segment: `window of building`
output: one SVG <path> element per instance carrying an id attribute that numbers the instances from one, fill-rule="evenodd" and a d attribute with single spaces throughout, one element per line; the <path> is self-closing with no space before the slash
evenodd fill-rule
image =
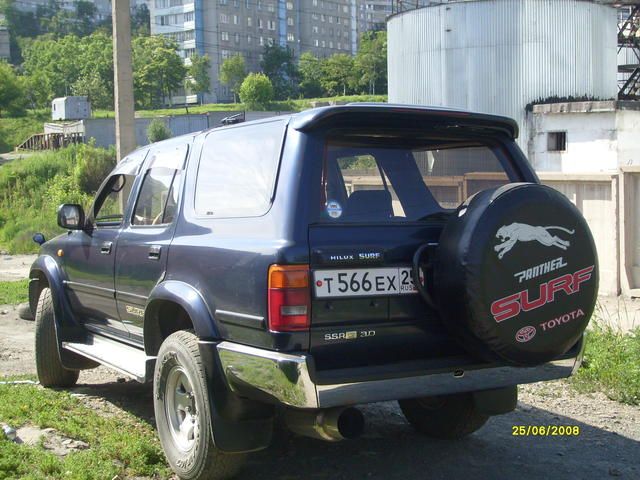
<path id="1" fill-rule="evenodd" d="M 340 50 L 342 49 L 341 44 L 341 42 L 337 42 L 337 49 Z"/>
<path id="2" fill-rule="evenodd" d="M 275 12 L 275 5 L 273 3 L 269 3 L 267 6 L 268 12 L 273 13 Z"/>
<path id="3" fill-rule="evenodd" d="M 274 39 L 272 37 L 268 37 L 267 39 L 267 43 L 269 46 L 273 46 L 274 44 Z"/>
<path id="4" fill-rule="evenodd" d="M 229 41 L 229 32 L 223 31 L 221 33 L 221 39 L 224 41 Z"/>
<path id="5" fill-rule="evenodd" d="M 333 49 L 333 41 L 329 41 L 329 48 Z"/>
<path id="6" fill-rule="evenodd" d="M 233 23 L 234 25 L 238 25 L 239 21 L 238 15 L 233 15 Z"/>
<path id="7" fill-rule="evenodd" d="M 547 150 L 551 152 L 559 152 L 566 151 L 567 141 L 567 131 L 558 131 L 556 132 L 548 132 L 547 141 Z"/>
<path id="8" fill-rule="evenodd" d="M 328 19 L 329 23 L 333 23 L 333 19 L 334 17 L 330 15 L 329 14 Z"/>
<path id="9" fill-rule="evenodd" d="M 318 0 L 312 0 L 312 3 L 314 7 L 317 7 L 318 5 Z"/>
<path id="10" fill-rule="evenodd" d="M 260 17 L 258 20 L 258 28 L 261 29 L 263 28 L 263 21 Z"/>
<path id="11" fill-rule="evenodd" d="M 233 4 L 234 8 L 239 8 L 239 0 L 233 0 Z"/>
<path id="12" fill-rule="evenodd" d="M 155 0 L 155 7 L 158 8 L 166 8 L 168 5 L 168 0 Z"/>
<path id="13" fill-rule="evenodd" d="M 224 130 L 214 131 L 207 135 L 200 160 L 195 191 L 195 211 L 197 215 L 215 218 L 244 217 L 253 217 L 263 215 L 271 205 L 285 126 L 281 119 L 269 123 L 252 126 L 242 126 Z"/>
<path id="14" fill-rule="evenodd" d="M 220 23 L 227 24 L 229 23 L 229 18 L 228 14 L 222 13 L 220 13 L 219 18 Z"/>
<path id="15" fill-rule="evenodd" d="M 324 49 L 326 47 L 326 43 L 325 40 L 322 40 L 321 44 Z"/>
<path id="16" fill-rule="evenodd" d="M 312 19 L 314 20 L 318 20 L 319 18 L 318 14 L 314 13 L 312 15 Z"/>
<path id="17" fill-rule="evenodd" d="M 260 46 L 264 46 L 264 38 L 265 37 L 261 36 L 259 38 L 259 44 Z"/>
<path id="18" fill-rule="evenodd" d="M 228 1 L 229 0 L 219 0 L 220 5 L 227 5 Z"/>
<path id="19" fill-rule="evenodd" d="M 320 20 L 323 22 L 325 22 L 325 15 L 323 14 L 320 15 Z"/>
<path id="20" fill-rule="evenodd" d="M 343 13 L 348 13 L 348 6 L 345 5 L 341 8 L 343 8 Z"/>
<path id="21" fill-rule="evenodd" d="M 292 17 L 288 17 L 287 20 L 287 25 L 290 26 L 294 26 L 294 19 Z"/>
<path id="22" fill-rule="evenodd" d="M 221 55 L 222 59 L 226 59 L 230 57 L 231 56 L 231 52 L 228 50 L 222 49 L 221 51 Z"/>
<path id="23" fill-rule="evenodd" d="M 262 10 L 262 2 L 261 0 L 257 0 L 256 7 L 257 5 L 257 10 Z"/>
<path id="24" fill-rule="evenodd" d="M 276 24 L 275 20 L 269 20 L 268 23 L 268 30 L 270 30 L 274 31 L 276 28 Z"/>
<path id="25" fill-rule="evenodd" d="M 292 42 L 296 41 L 295 40 L 294 34 L 292 33 L 288 33 L 287 36 L 287 41 Z"/>
<path id="26" fill-rule="evenodd" d="M 248 27 L 252 27 L 252 17 L 247 17 L 247 25 Z"/>
<path id="27" fill-rule="evenodd" d="M 194 12 L 186 12 L 183 14 L 183 18 L 185 22 L 189 22 L 194 21 Z"/>
<path id="28" fill-rule="evenodd" d="M 247 35 L 247 43 L 250 44 L 252 43 L 252 37 L 251 35 Z"/>
<path id="29" fill-rule="evenodd" d="M 158 225 L 169 224 L 173 221 L 177 207 L 177 197 L 180 171 L 169 168 L 161 167 L 148 170 L 144 178 L 140 192 L 138 197 L 132 222 L 133 225 Z"/>
<path id="30" fill-rule="evenodd" d="M 314 41 L 314 46 L 317 47 L 319 46 L 319 41 L 320 40 L 316 39 Z"/>
<path id="31" fill-rule="evenodd" d="M 312 32 L 317 34 L 318 32 L 318 26 L 315 26 L 315 24 L 312 28 Z"/>
<path id="32" fill-rule="evenodd" d="M 241 43 L 240 42 L 240 35 L 239 33 L 235 33 L 234 38 L 234 42 L 237 44 Z"/>
<path id="33" fill-rule="evenodd" d="M 185 56 L 187 58 L 192 58 L 196 53 L 196 52 L 195 48 L 189 48 L 184 50 Z"/>
<path id="34" fill-rule="evenodd" d="M 287 11 L 288 10 L 293 10 L 294 7 L 293 2 L 289 1 L 286 4 Z"/>

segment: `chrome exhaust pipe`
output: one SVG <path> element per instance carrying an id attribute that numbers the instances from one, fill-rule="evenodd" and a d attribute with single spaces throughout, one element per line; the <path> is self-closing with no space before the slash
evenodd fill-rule
<path id="1" fill-rule="evenodd" d="M 353 439 L 359 437 L 364 428 L 364 417 L 359 409 L 352 407 L 345 408 L 335 408 L 319 410 L 296 410 L 290 409 L 285 412 L 285 421 L 288 428 L 295 433 L 305 436 L 322 440 L 335 442 L 345 439 Z"/>

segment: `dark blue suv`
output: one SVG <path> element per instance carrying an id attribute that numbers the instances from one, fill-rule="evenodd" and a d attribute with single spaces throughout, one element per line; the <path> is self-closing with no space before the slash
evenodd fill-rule
<path id="1" fill-rule="evenodd" d="M 422 434 L 445 438 L 457 438 L 478 430 L 490 417 L 514 409 L 518 384 L 568 377 L 581 362 L 583 332 L 594 309 L 598 282 L 596 253 L 590 231 L 578 210 L 563 195 L 541 184 L 515 142 L 518 126 L 508 118 L 443 109 L 377 104 L 358 104 L 316 109 L 297 114 L 213 129 L 143 147 L 126 157 L 104 181 L 86 215 L 81 205 L 61 205 L 57 220 L 68 232 L 45 243 L 30 273 L 30 305 L 36 316 L 36 360 L 39 379 L 44 386 L 73 386 L 80 370 L 103 364 L 142 382 L 153 382 L 155 414 L 160 439 L 170 465 L 181 479 L 227 478 L 235 474 L 246 453 L 269 446 L 277 410 L 295 433 L 331 441 L 357 437 L 365 420 L 355 405 L 397 399 L 408 421 Z"/>

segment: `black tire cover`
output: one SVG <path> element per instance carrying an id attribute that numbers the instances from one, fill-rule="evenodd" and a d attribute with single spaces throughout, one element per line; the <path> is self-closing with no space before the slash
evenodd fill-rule
<path id="1" fill-rule="evenodd" d="M 586 221 L 577 208 L 559 192 L 547 186 L 530 183 L 514 183 L 477 193 L 460 206 L 444 228 L 434 260 L 433 294 L 434 300 L 447 327 L 468 351 L 486 360 L 525 366 L 537 365 L 551 360 L 565 353 L 579 340 L 594 310 L 598 288 L 598 266 L 595 245 Z"/>

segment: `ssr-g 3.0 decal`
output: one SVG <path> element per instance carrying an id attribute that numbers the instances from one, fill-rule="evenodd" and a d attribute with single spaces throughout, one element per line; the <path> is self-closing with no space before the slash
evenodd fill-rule
<path id="1" fill-rule="evenodd" d="M 555 301 L 556 297 L 556 293 L 563 292 L 568 296 L 580 291 L 582 284 L 590 280 L 594 269 L 594 265 L 581 269 L 572 274 L 566 274 L 553 279 L 539 285 L 538 299 L 532 300 L 528 289 L 506 296 L 495 301 L 491 305 L 491 313 L 497 323 L 501 322 L 517 316 L 523 311 L 528 312 L 542 307 L 547 304 Z"/>
<path id="2" fill-rule="evenodd" d="M 545 246 L 554 246 L 565 250 L 570 246 L 570 242 L 550 233 L 549 230 L 560 230 L 572 235 L 576 232 L 560 226 L 534 226 L 522 223 L 515 223 L 500 227 L 495 236 L 502 242 L 493 248 L 498 254 L 498 258 L 502 259 L 506 253 L 510 251 L 518 242 L 525 242 L 536 241 Z"/>

